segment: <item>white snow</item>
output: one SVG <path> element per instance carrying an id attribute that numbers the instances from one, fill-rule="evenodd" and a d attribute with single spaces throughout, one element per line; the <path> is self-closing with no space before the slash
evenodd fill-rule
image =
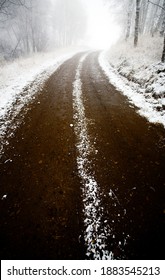
<path id="1" fill-rule="evenodd" d="M 87 56 L 86 53 L 80 60 L 76 73 L 75 80 L 73 84 L 73 90 L 74 128 L 75 134 L 77 138 L 77 142 L 76 146 L 78 151 L 77 164 L 79 175 L 82 181 L 82 190 L 84 209 L 84 224 L 85 228 L 84 237 L 87 249 L 86 250 L 86 254 L 89 258 L 96 259 L 113 259 L 113 254 L 106 249 L 106 240 L 111 232 L 109 226 L 105 222 L 103 226 L 101 222 L 102 217 L 103 209 L 100 205 L 100 190 L 95 178 L 94 173 L 92 160 L 89 160 L 89 156 L 94 155 L 96 151 L 88 133 L 88 125 L 89 121 L 85 115 L 85 109 L 83 103 L 82 91 L 81 72 L 82 67 L 83 63 Z"/>
<path id="2" fill-rule="evenodd" d="M 4 194 L 1 199 L 1 200 L 5 200 L 7 198 L 7 194 Z"/>
<path id="3" fill-rule="evenodd" d="M 120 43 L 112 48 L 107 52 L 102 52 L 99 58 L 100 65 L 105 73 L 109 79 L 110 83 L 114 84 L 116 88 L 129 98 L 130 102 L 131 102 L 139 108 L 139 114 L 147 118 L 150 122 L 162 124 L 165 128 L 165 64 L 160 62 L 161 55 L 161 51 L 163 48 L 161 38 L 145 38 L 140 38 L 139 47 L 135 49 L 130 41 L 128 42 Z M 157 48 L 158 44 L 161 47 Z"/>
<path id="4" fill-rule="evenodd" d="M 0 68 L 0 137 L 1 141 L 0 150 L 0 156 L 2 155 L 3 147 L 8 144 L 8 140 L 6 140 L 6 136 L 8 137 L 13 136 L 15 128 L 20 124 L 21 120 L 16 120 L 16 116 L 20 113 L 24 105 L 35 99 L 35 95 L 38 91 L 42 92 L 42 87 L 46 79 L 66 60 L 73 56 L 77 51 L 76 49 L 61 49 L 63 50 L 58 50 L 52 53 L 44 53 L 36 55 L 32 57 L 26 58 L 22 58 L 10 63 L 3 64 Z M 10 126 L 10 134 L 6 135 L 9 128 Z"/>

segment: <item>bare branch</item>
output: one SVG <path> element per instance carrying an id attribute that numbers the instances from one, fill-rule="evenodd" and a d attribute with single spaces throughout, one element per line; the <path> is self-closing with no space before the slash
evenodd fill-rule
<path id="1" fill-rule="evenodd" d="M 151 2 L 153 1 L 148 0 L 148 2 L 156 6 L 157 6 L 162 9 L 165 10 L 165 8 L 162 6 L 158 4 Z"/>
<path id="2" fill-rule="evenodd" d="M 0 11 L 2 9 L 7 0 L 4 0 L 0 5 Z"/>
<path id="3" fill-rule="evenodd" d="M 10 3 L 16 6 L 22 6 L 29 10 L 31 7 L 28 7 L 25 3 L 25 1 L 19 0 L 16 1 L 18 2 L 14 2 L 11 0 L 9 0 Z"/>
<path id="4" fill-rule="evenodd" d="M 21 40 L 20 38 L 17 42 L 16 46 L 15 47 L 12 51 L 10 55 L 12 56 L 10 57 L 13 57 L 16 51 L 18 46 L 19 46 Z"/>

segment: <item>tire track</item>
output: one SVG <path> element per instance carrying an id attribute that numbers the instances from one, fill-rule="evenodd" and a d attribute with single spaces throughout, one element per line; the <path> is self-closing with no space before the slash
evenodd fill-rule
<path id="1" fill-rule="evenodd" d="M 85 226 L 84 236 L 86 247 L 86 256 L 91 259 L 113 259 L 113 254 L 106 249 L 106 241 L 107 237 L 110 232 L 110 229 L 106 223 L 102 227 L 102 221 L 103 209 L 100 205 L 101 198 L 100 197 L 100 190 L 97 182 L 95 179 L 92 160 L 88 158 L 93 155 L 95 152 L 94 146 L 91 142 L 90 137 L 88 133 L 88 121 L 85 115 L 85 109 L 83 103 L 82 89 L 81 74 L 82 67 L 85 60 L 88 54 L 85 54 L 80 60 L 76 73 L 75 80 L 73 84 L 73 97 L 74 119 L 74 128 L 75 134 L 77 138 L 77 146 L 76 144 L 78 154 L 77 158 L 77 162 L 78 172 L 82 182 L 82 191 L 84 210 L 84 228 Z"/>

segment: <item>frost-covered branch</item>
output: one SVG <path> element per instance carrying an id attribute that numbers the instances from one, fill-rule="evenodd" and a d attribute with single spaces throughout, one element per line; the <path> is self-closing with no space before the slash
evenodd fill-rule
<path id="1" fill-rule="evenodd" d="M 9 0 L 10 3 L 16 6 L 22 6 L 26 8 L 26 9 L 30 9 L 31 8 L 27 6 L 24 0 L 18 0 L 15 2 L 14 2 L 11 0 Z"/>
<path id="2" fill-rule="evenodd" d="M 1 4 L 0 2 L 0 11 L 2 9 L 4 5 L 7 1 L 8 0 L 4 0 L 4 2 L 3 0 Z"/>
<path id="3" fill-rule="evenodd" d="M 4 10 L 8 11 L 6 10 L 10 8 L 10 6 L 14 5 L 12 6 L 21 6 L 27 8 L 25 9 L 29 9 L 29 8 L 25 2 L 25 0 L 18 0 L 14 1 L 10 0 L 0 0 L 0 12 L 1 14 L 4 13 Z"/>
<path id="4" fill-rule="evenodd" d="M 165 8 L 162 6 L 153 2 L 149 0 L 148 1 L 148 2 L 164 10 L 165 10 Z"/>

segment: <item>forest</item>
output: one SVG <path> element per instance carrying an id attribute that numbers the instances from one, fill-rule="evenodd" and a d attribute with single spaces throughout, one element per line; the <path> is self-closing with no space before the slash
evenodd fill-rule
<path id="1" fill-rule="evenodd" d="M 88 45 L 88 38 L 87 34 L 89 26 L 89 21 L 94 9 L 94 2 L 90 1 L 74 0 L 71 1 L 67 0 L 48 0 L 44 1 L 36 0 L 0 0 L 0 57 L 7 60 L 31 53 L 46 51 L 52 49 L 74 45 Z M 154 37 L 159 35 L 164 43 L 161 60 L 165 62 L 165 0 L 117 0 L 99 0 L 108 12 L 110 18 L 114 17 L 114 24 L 120 27 L 120 40 L 128 40 L 131 36 L 134 40 L 134 46 L 138 46 L 138 37 L 141 35 Z M 87 2 L 91 2 L 90 14 L 89 12 Z M 110 32 L 105 35 L 108 37 L 114 36 Z"/>

